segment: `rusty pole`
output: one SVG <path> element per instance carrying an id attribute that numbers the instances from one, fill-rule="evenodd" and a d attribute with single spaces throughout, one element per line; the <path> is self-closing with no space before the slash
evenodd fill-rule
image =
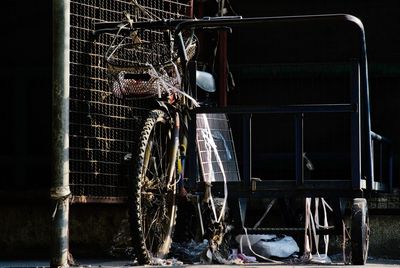
<path id="1" fill-rule="evenodd" d="M 52 83 L 52 157 L 53 161 L 52 166 L 52 183 L 50 193 L 52 201 L 51 252 L 50 267 L 68 267 L 68 255 L 69 233 L 68 229 L 69 215 L 69 198 L 70 194 L 69 183 L 69 25 L 70 27 L 69 14 L 70 0 L 53 0 L 52 22 L 53 26 L 53 62 L 52 66 L 53 70 Z"/>

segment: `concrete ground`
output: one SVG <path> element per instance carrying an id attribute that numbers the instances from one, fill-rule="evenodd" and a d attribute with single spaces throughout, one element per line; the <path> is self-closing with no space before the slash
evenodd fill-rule
<path id="1" fill-rule="evenodd" d="M 135 264 L 128 260 L 81 260 L 79 265 L 73 267 L 78 267 L 93 268 L 97 267 L 106 268 L 112 268 L 121 267 L 126 268 L 133 267 L 137 268 L 148 267 L 179 267 L 192 268 L 196 267 L 199 268 L 203 267 L 212 268 L 222 268 L 243 267 L 250 268 L 271 267 L 275 268 L 288 267 L 293 267 L 297 268 L 306 267 L 349 267 L 349 265 L 343 265 L 343 263 L 336 263 L 323 265 L 313 264 L 300 265 L 286 264 L 259 263 L 238 265 L 200 265 L 202 264 L 190 265 L 187 264 L 183 265 L 174 265 L 164 266 L 160 265 L 154 266 L 139 266 Z M 40 267 L 49 267 L 49 261 L 43 260 L 28 260 L 20 261 L 16 260 L 10 261 L 0 261 L 0 267 L 5 268 Z M 396 267 L 400 267 L 400 259 L 378 259 L 370 258 L 365 266 L 350 266 L 353 267 L 385 267 L 389 268 Z"/>

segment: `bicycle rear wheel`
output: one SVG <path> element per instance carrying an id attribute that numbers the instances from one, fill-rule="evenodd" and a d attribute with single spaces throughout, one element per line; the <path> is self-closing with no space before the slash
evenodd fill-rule
<path id="1" fill-rule="evenodd" d="M 176 184 L 172 184 L 168 185 L 168 175 L 169 165 L 176 165 L 172 163 L 170 149 L 173 130 L 173 125 L 165 113 L 159 110 L 153 110 L 149 115 L 145 122 L 141 134 L 137 153 L 133 157 L 134 173 L 131 179 L 129 210 L 131 232 L 134 250 L 136 256 L 139 264 L 149 264 L 153 257 L 163 258 L 168 252 L 170 248 L 176 219 Z"/>

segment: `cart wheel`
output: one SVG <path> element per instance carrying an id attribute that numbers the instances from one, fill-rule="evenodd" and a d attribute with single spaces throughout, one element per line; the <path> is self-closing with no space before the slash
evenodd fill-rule
<path id="1" fill-rule="evenodd" d="M 352 265 L 363 265 L 366 263 L 368 254 L 369 238 L 370 229 L 369 228 L 369 218 L 368 213 L 367 202 L 365 198 L 355 198 L 353 201 L 352 211 L 351 226 L 351 236 L 352 258 Z"/>

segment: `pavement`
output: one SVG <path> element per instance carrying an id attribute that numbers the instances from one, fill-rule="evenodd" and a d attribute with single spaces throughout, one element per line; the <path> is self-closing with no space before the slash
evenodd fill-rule
<path id="1" fill-rule="evenodd" d="M 102 260 L 80 260 L 78 265 L 73 267 L 93 268 L 97 267 L 106 268 L 115 268 L 120 267 L 127 268 L 132 267 L 137 268 L 146 267 L 172 267 L 199 268 L 203 267 L 212 268 L 230 268 L 235 267 L 258 268 L 263 267 L 284 268 L 293 267 L 297 268 L 306 267 L 344 267 L 348 268 L 349 266 L 342 263 L 322 264 L 312 264 L 300 265 L 286 264 L 260 263 L 233 265 L 218 265 L 214 264 L 212 265 L 196 264 L 172 265 L 142 266 L 137 265 L 129 260 L 113 260 L 106 259 Z M 17 260 L 1 261 L 0 259 L 0 268 L 14 268 L 41 267 L 45 268 L 49 267 L 49 260 Z M 380 267 L 387 268 L 400 267 L 400 259 L 369 258 L 365 266 L 350 266 L 353 267 Z"/>

